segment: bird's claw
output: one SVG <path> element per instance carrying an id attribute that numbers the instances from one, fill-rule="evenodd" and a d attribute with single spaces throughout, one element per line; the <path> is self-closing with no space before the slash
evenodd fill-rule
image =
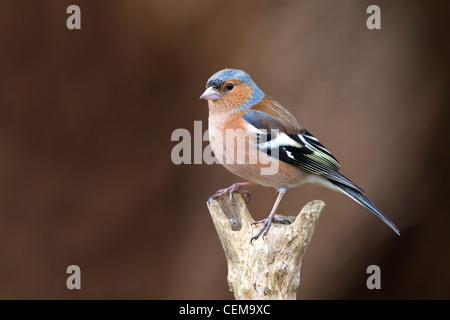
<path id="1" fill-rule="evenodd" d="M 250 201 L 250 194 L 247 190 L 243 189 L 237 184 L 233 184 L 232 186 L 219 190 L 213 195 L 209 198 L 208 202 L 211 202 L 211 200 L 214 200 L 219 197 L 228 193 L 229 194 L 229 198 L 232 205 L 236 205 L 236 202 L 233 196 L 233 193 L 237 192 L 241 194 L 245 200 L 245 204 L 248 204 Z"/>
<path id="2" fill-rule="evenodd" d="M 289 224 L 292 222 L 287 219 L 274 217 L 269 217 L 265 219 L 257 221 L 252 222 L 251 225 L 262 223 L 264 224 L 262 228 L 260 229 L 256 235 L 251 238 L 250 243 L 252 244 L 254 240 L 258 239 L 261 235 L 263 240 L 265 240 L 269 229 L 270 229 L 272 223 Z"/>
<path id="3" fill-rule="evenodd" d="M 250 243 L 252 244 L 254 240 L 258 239 L 262 234 L 262 239 L 265 240 L 266 238 L 267 233 L 271 225 L 271 220 L 267 219 L 265 219 L 260 221 L 254 222 L 251 224 L 253 225 L 257 223 L 261 223 L 264 222 L 264 223 L 263 227 L 259 230 L 257 234 L 251 238 Z"/>
<path id="4" fill-rule="evenodd" d="M 249 191 L 244 189 L 241 189 L 236 192 L 238 192 L 242 195 L 240 196 L 246 196 L 242 198 L 244 199 L 246 206 L 249 203 L 251 198 L 250 195 Z M 232 193 L 230 193 L 230 200 L 233 205 L 235 205 L 235 201 L 233 196 L 232 198 Z"/>

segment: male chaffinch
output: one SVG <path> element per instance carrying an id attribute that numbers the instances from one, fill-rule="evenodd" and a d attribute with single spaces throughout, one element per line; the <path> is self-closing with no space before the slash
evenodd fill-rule
<path id="1" fill-rule="evenodd" d="M 212 198 L 228 193 L 233 203 L 232 192 L 241 192 L 248 196 L 250 195 L 242 187 L 257 184 L 278 189 L 278 195 L 272 210 L 266 219 L 253 223 L 264 223 L 262 228 L 251 240 L 266 236 L 272 222 L 286 222 L 274 217 L 278 206 L 287 189 L 307 183 L 319 185 L 345 194 L 380 218 L 399 235 L 399 230 L 370 200 L 363 195 L 363 190 L 339 172 L 340 164 L 332 154 L 310 133 L 298 124 L 294 116 L 279 103 L 262 92 L 248 74 L 243 71 L 234 69 L 224 69 L 216 73 L 207 81 L 206 89 L 199 99 L 208 100 L 209 112 L 209 136 L 212 149 L 219 161 L 231 172 L 248 181 L 234 184 L 227 188 L 217 191 Z M 238 142 L 240 135 L 234 133 L 240 133 L 246 143 Z M 268 174 L 263 169 L 277 168 Z"/>

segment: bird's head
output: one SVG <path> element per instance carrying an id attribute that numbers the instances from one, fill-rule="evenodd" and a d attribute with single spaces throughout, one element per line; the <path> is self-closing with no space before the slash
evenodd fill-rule
<path id="1" fill-rule="evenodd" d="M 207 82 L 205 91 L 200 97 L 200 99 L 208 100 L 210 107 L 228 108 L 234 111 L 240 111 L 251 107 L 261 101 L 264 96 L 264 94 L 257 86 L 248 74 L 243 71 L 235 69 L 224 69 L 214 74 Z"/>

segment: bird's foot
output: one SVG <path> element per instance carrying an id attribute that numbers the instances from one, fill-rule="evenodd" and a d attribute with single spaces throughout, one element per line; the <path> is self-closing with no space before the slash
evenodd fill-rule
<path id="1" fill-rule="evenodd" d="M 269 229 L 270 229 L 272 223 L 289 224 L 292 222 L 287 219 L 282 218 L 278 218 L 273 215 L 269 215 L 269 217 L 265 219 L 253 222 L 251 225 L 260 224 L 258 223 L 263 223 L 263 227 L 259 230 L 257 234 L 251 238 L 250 242 L 252 243 L 255 240 L 262 236 L 263 240 L 265 240 L 267 234 Z"/>
<path id="2" fill-rule="evenodd" d="M 250 201 L 250 194 L 247 190 L 243 189 L 242 188 L 243 185 L 247 185 L 249 183 L 236 183 L 231 186 L 230 187 L 219 190 L 213 195 L 209 198 L 208 202 L 228 193 L 229 195 L 230 202 L 234 205 L 236 205 L 235 198 L 234 200 L 233 193 L 238 192 L 242 195 L 247 205 Z"/>

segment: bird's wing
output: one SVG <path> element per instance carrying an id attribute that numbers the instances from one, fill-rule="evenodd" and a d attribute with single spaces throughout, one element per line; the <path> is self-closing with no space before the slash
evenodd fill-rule
<path id="1" fill-rule="evenodd" d="M 324 177 L 333 182 L 338 182 L 353 189 L 363 192 L 363 190 L 339 172 L 340 165 L 336 158 L 311 134 L 305 129 L 299 126 L 291 114 L 283 108 L 276 107 L 276 116 L 271 115 L 264 111 L 260 110 L 251 109 L 241 116 L 251 127 L 253 131 L 258 137 L 258 147 L 261 152 L 265 152 L 271 156 L 309 172 Z"/>

